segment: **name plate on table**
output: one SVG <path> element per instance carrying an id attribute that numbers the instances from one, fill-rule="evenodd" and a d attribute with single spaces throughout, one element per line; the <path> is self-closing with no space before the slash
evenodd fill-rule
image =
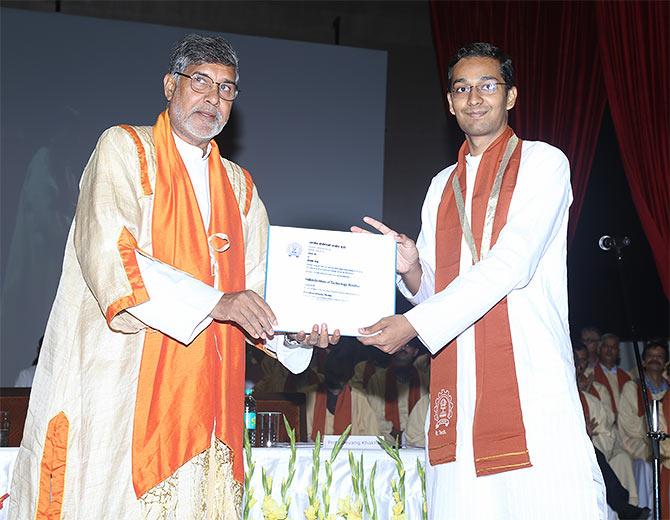
<path id="1" fill-rule="evenodd" d="M 282 332 L 310 331 L 313 324 L 327 323 L 330 333 L 338 328 L 343 336 L 359 336 L 358 328 L 371 325 L 381 318 L 395 313 L 395 287 L 396 243 L 391 237 L 380 235 L 299 228 L 276 226 L 270 226 L 266 270 L 265 300 L 273 310 L 278 320 L 275 330 Z"/>
<path id="2" fill-rule="evenodd" d="M 381 448 L 377 440 L 377 437 L 373 436 L 358 435 L 356 436 L 352 435 L 347 438 L 341 449 L 354 449 L 352 450 L 370 449 L 379 450 Z M 322 446 L 325 449 L 332 449 L 339 438 L 339 435 L 324 435 Z"/>

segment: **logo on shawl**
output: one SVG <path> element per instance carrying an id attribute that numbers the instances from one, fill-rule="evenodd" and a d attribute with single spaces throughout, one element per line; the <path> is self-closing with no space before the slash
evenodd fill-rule
<path id="1" fill-rule="evenodd" d="M 433 407 L 434 431 L 435 435 L 446 435 L 447 433 L 446 427 L 448 427 L 453 414 L 453 410 L 454 406 L 453 399 L 449 391 L 443 388 L 438 392 L 437 396 L 434 400 Z"/>
<path id="2" fill-rule="evenodd" d="M 302 247 L 299 243 L 295 242 L 291 242 L 287 247 L 287 253 L 289 258 L 294 257 L 299 258 L 302 252 Z"/>

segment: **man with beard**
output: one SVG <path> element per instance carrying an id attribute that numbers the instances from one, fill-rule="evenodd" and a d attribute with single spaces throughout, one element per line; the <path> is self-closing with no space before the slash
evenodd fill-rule
<path id="1" fill-rule="evenodd" d="M 242 435 L 245 336 L 297 372 L 307 367 L 313 346 L 337 342 L 337 333 L 329 337 L 326 325 L 290 338 L 273 336 L 274 313 L 258 294 L 263 290 L 267 215 L 249 173 L 221 156 L 213 138 L 225 127 L 238 91 L 238 62 L 235 52 L 224 38 L 189 35 L 176 46 L 163 84 L 168 106 L 153 127 L 116 126 L 103 133 L 83 173 L 75 218 L 66 247 L 62 277 L 46 331 L 42 354 L 37 368 L 22 445 L 16 463 L 11 490 L 10 518 L 122 518 L 239 518 L 243 475 Z"/>
<path id="2" fill-rule="evenodd" d="M 428 409 L 426 482 L 429 518 L 436 520 L 445 518 L 528 519 L 603 518 L 606 514 L 604 487 L 591 442 L 587 435 L 575 380 L 568 323 L 567 275 L 566 260 L 568 209 L 572 198 L 568 160 L 559 150 L 543 142 L 520 141 L 508 125 L 508 113 L 518 100 L 511 60 L 499 48 L 487 43 L 474 43 L 459 50 L 446 70 L 448 107 L 466 136 L 456 164 L 440 172 L 431 182 L 422 211 L 422 228 L 417 242 L 368 217 L 363 220 L 398 243 L 397 269 L 399 288 L 416 307 L 404 314 L 386 317 L 361 330 L 361 342 L 392 353 L 417 335 L 435 356 L 431 362 L 430 403 Z M 556 446 L 571 446 L 571 451 L 559 450 Z"/>

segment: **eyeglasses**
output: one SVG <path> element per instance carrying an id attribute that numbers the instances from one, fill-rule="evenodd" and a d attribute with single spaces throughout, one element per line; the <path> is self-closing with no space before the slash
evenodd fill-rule
<path id="1" fill-rule="evenodd" d="M 465 96 L 469 95 L 473 87 L 475 88 L 477 92 L 481 95 L 492 95 L 496 93 L 499 85 L 506 85 L 506 83 L 498 82 L 491 80 L 475 85 L 462 85 L 455 87 L 450 90 L 453 96 Z"/>
<path id="2" fill-rule="evenodd" d="M 176 74 L 190 79 L 191 88 L 198 93 L 206 93 L 210 91 L 214 85 L 218 85 L 218 93 L 220 98 L 227 101 L 232 101 L 236 98 L 240 91 L 235 83 L 226 81 L 222 82 L 216 82 L 206 75 L 200 73 L 196 73 L 192 75 L 176 72 Z"/>

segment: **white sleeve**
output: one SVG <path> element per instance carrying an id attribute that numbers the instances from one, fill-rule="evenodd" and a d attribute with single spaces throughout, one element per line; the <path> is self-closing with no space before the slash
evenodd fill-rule
<path id="1" fill-rule="evenodd" d="M 534 153 L 530 152 L 522 163 L 507 220 L 495 244 L 484 258 L 466 272 L 456 277 L 445 289 L 430 297 L 409 311 L 405 315 L 431 352 L 435 353 L 470 326 L 513 290 L 524 287 L 531 281 L 540 260 L 565 221 L 572 198 L 570 183 L 569 165 L 567 159 L 559 150 L 537 143 Z"/>
<path id="2" fill-rule="evenodd" d="M 146 302 L 126 310 L 148 326 L 165 334 L 186 345 L 192 342 L 212 321 L 209 314 L 221 298 L 223 293 L 182 271 L 136 251 L 136 256 L 141 275 L 150 299 Z"/>
<path id="3" fill-rule="evenodd" d="M 298 374 L 304 372 L 310 364 L 314 348 L 301 345 L 292 345 L 285 343 L 285 335 L 280 334 L 276 334 L 271 340 L 267 340 L 265 345 L 267 349 L 271 351 L 277 355 L 277 359 L 289 370 L 294 374 Z"/>

